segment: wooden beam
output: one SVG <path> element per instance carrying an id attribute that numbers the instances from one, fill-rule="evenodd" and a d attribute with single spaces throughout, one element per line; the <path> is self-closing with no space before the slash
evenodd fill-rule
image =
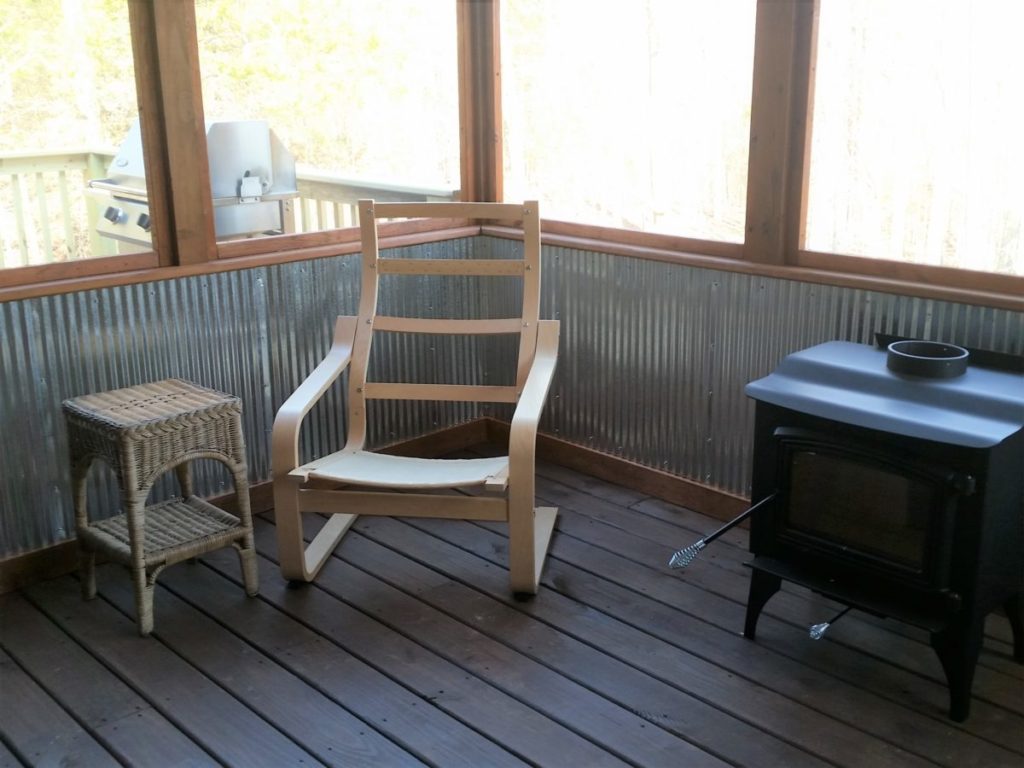
<path id="1" fill-rule="evenodd" d="M 155 41 L 159 72 L 160 92 L 166 131 L 166 152 L 170 185 L 169 195 L 173 203 L 173 238 L 177 264 L 194 264 L 213 260 L 217 257 L 210 177 L 206 146 L 206 133 L 200 80 L 199 59 L 194 3 L 189 0 L 162 0 L 150 3 L 155 27 Z"/>
<path id="2" fill-rule="evenodd" d="M 177 263 L 177 252 L 170 206 L 171 192 L 164 109 L 161 87 L 160 68 L 157 53 L 157 37 L 154 4 L 148 0 L 130 0 L 128 7 L 137 97 L 151 226 L 151 241 L 156 252 L 158 266 L 171 266 Z"/>
<path id="3" fill-rule="evenodd" d="M 461 198 L 465 201 L 501 201 L 503 192 L 503 164 L 500 74 L 500 0 L 457 0 L 459 102 L 460 106 Z"/>
<path id="4" fill-rule="evenodd" d="M 806 192 L 807 151 L 810 120 L 811 89 L 818 0 L 758 0 L 756 17 L 753 86 L 752 93 L 744 258 L 751 262 L 781 265 L 793 259 L 799 246 Z"/>

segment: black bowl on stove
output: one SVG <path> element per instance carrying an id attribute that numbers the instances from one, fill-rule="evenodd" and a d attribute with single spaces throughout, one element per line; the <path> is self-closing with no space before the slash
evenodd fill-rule
<path id="1" fill-rule="evenodd" d="M 888 345 L 887 368 L 896 373 L 939 379 L 953 378 L 962 375 L 966 370 L 970 354 L 966 349 L 955 345 L 931 341 L 906 340 L 894 342 Z"/>

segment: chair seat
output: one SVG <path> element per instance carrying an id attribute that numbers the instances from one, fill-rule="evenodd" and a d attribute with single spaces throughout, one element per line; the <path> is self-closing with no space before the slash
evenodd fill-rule
<path id="1" fill-rule="evenodd" d="M 399 456 L 362 451 L 335 453 L 296 468 L 289 475 L 307 478 L 343 482 L 358 485 L 396 488 L 452 488 L 480 485 L 491 479 L 508 473 L 508 456 L 473 459 L 430 459 Z"/>

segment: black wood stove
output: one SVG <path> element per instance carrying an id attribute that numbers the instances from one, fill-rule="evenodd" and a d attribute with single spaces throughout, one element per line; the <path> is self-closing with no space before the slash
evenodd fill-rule
<path id="1" fill-rule="evenodd" d="M 751 500 L 764 503 L 751 518 L 752 572 L 744 634 L 753 640 L 759 613 L 784 580 L 797 583 L 854 608 L 928 629 L 950 686 L 950 717 L 960 722 L 968 716 L 973 674 L 981 646 L 985 616 L 1002 605 L 1012 624 L 1015 660 L 1024 663 L 1024 375 L 970 365 L 961 375 L 939 379 L 897 373 L 887 367 L 887 352 L 867 345 L 832 341 L 788 356 L 771 375 L 747 385 L 746 393 L 757 401 Z"/>

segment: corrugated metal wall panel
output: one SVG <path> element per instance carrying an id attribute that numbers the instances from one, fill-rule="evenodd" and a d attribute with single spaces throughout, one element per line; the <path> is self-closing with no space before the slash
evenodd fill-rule
<path id="1" fill-rule="evenodd" d="M 941 340 L 974 347 L 1024 355 L 1024 313 L 682 266 L 560 247 L 545 247 L 541 314 L 563 321 L 559 366 L 541 429 L 562 439 L 735 493 L 748 493 L 753 404 L 743 393 L 745 384 L 770 372 L 787 353 L 833 339 L 873 344 L 875 332 Z M 510 247 L 509 241 L 485 237 L 480 246 L 498 255 Z M 494 302 L 513 306 L 517 296 L 495 293 Z M 507 408 L 494 413 L 508 418 Z"/>
<path id="2" fill-rule="evenodd" d="M 0 558 L 50 544 L 74 535 L 61 402 L 68 397 L 176 376 L 239 395 L 243 400 L 250 480 L 254 482 L 270 479 L 269 437 L 277 408 L 328 351 L 335 316 L 356 313 L 360 271 L 358 255 L 0 303 Z M 391 407 L 388 414 L 371 412 L 371 441 L 399 440 L 477 417 L 476 407 L 422 404 Z M 316 408 L 303 434 L 302 451 L 305 457 L 340 447 L 344 435 L 339 392 L 333 392 L 326 403 Z M 455 370 L 480 369 L 479 353 L 456 344 L 428 344 L 413 349 L 413 368 L 427 376 L 450 376 Z M 483 290 L 467 282 L 444 293 L 415 290 L 398 296 L 393 289 L 382 294 L 382 307 L 399 315 L 414 301 L 429 301 L 438 313 L 486 300 Z M 89 504 L 97 518 L 114 513 L 120 505 L 111 473 L 96 463 L 90 477 Z M 231 491 L 230 476 L 214 461 L 196 462 L 197 491 L 207 496 Z M 407 249 L 396 255 L 462 259 L 472 252 L 472 240 L 465 239 Z M 155 487 L 152 498 L 163 498 L 177 489 L 170 476 Z M 385 415 L 390 419 L 387 432 L 380 426 Z M 379 351 L 387 353 L 390 342 L 384 340 Z M 374 373 L 389 373 L 378 365 Z"/>
<path id="3" fill-rule="evenodd" d="M 708 270 L 565 248 L 545 247 L 542 315 L 563 321 L 560 361 L 541 429 L 566 440 L 739 494 L 748 491 L 753 406 L 743 394 L 744 384 L 771 371 L 784 354 L 830 339 L 870 343 L 875 331 L 940 340 L 1024 355 L 1024 313 Z M 60 403 L 65 397 L 177 375 L 242 396 L 252 481 L 269 479 L 269 437 L 275 410 L 327 352 L 335 315 L 356 313 L 359 285 L 358 256 L 320 260 L 0 304 L 0 557 L 60 541 L 73 531 Z M 522 297 L 504 281 L 469 278 L 442 291 L 432 278 L 415 278 L 403 286 L 385 284 L 381 310 L 400 315 L 414 309 L 445 316 L 462 307 L 480 308 L 493 317 L 516 315 Z M 417 343 L 396 335 L 380 339 L 379 353 L 402 347 L 411 351 L 415 373 L 424 380 L 449 381 L 459 371 L 482 377 L 498 362 L 506 366 L 515 360 L 515 346 L 500 337 L 482 346 L 429 337 Z M 429 404 L 381 404 L 372 415 L 371 438 L 379 443 L 406 438 L 478 416 L 476 407 Z M 509 257 L 518 254 L 518 242 L 484 237 L 400 249 L 395 255 L 438 258 Z M 340 447 L 344 432 L 338 391 L 312 413 L 301 443 L 303 457 Z M 110 478 L 94 472 L 91 507 L 111 511 L 118 505 Z M 200 491 L 211 494 L 228 490 L 227 477 L 211 466 L 199 472 Z M 394 373 L 376 361 L 373 376 L 385 379 Z M 169 493 L 170 482 L 154 492 Z"/>

